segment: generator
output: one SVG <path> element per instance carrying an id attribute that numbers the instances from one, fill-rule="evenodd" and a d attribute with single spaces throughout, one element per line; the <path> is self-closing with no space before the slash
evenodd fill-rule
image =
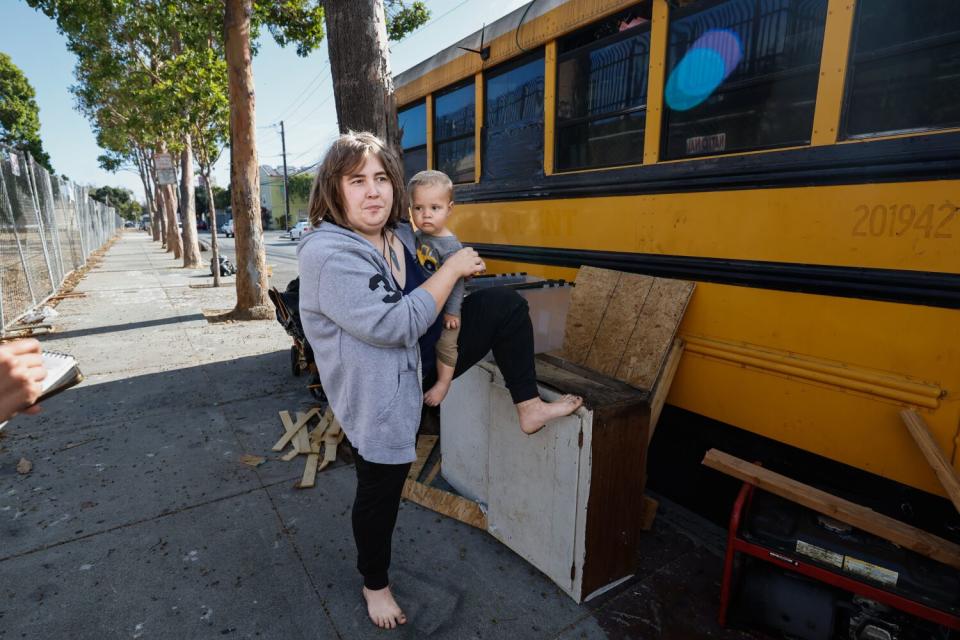
<path id="1" fill-rule="evenodd" d="M 952 568 L 802 506 L 745 484 L 738 495 L 731 516 L 721 594 L 720 624 L 725 626 L 729 617 L 741 624 L 799 640 L 960 640 L 960 574 Z"/>

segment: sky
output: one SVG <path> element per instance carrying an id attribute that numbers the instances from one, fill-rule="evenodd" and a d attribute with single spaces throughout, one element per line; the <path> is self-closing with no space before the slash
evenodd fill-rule
<path id="1" fill-rule="evenodd" d="M 68 88 L 75 82 L 73 75 L 75 59 L 52 21 L 20 0 L 0 0 L 0 51 L 8 54 L 34 87 L 41 125 L 41 139 L 55 170 L 80 184 L 120 186 L 131 189 L 139 200 L 144 195 L 137 173 L 123 171 L 112 174 L 99 169 L 96 157 L 104 152 L 97 145 L 89 123 L 74 107 L 74 99 Z M 338 133 L 332 84 L 325 43 L 307 58 L 298 58 L 293 47 L 280 48 L 264 29 L 258 55 L 253 59 L 256 102 L 257 141 L 260 164 L 282 165 L 280 126 L 271 126 L 283 119 L 285 125 L 288 166 L 302 167 L 315 163 Z M 401 72 L 523 5 L 528 0 L 426 0 L 432 20 L 400 42 L 391 43 L 391 67 L 394 73 Z M 226 151 L 215 169 L 214 180 L 223 187 L 229 182 L 229 159 Z"/>

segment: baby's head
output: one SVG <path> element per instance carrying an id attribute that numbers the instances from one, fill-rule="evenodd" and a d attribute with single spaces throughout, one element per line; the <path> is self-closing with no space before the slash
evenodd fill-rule
<path id="1" fill-rule="evenodd" d="M 432 170 L 418 172 L 409 182 L 407 191 L 409 195 L 411 212 L 417 228 L 429 235 L 443 235 L 446 230 L 446 224 L 453 207 L 453 184 L 449 177 L 443 172 Z"/>

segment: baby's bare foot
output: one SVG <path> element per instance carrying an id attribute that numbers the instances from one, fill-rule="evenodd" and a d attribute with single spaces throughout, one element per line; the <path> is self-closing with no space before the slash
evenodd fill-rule
<path id="1" fill-rule="evenodd" d="M 364 587 L 362 592 L 368 608 L 368 614 L 372 622 L 382 629 L 392 629 L 407 622 L 406 617 L 395 600 L 389 587 L 378 590 L 371 590 Z"/>
<path id="2" fill-rule="evenodd" d="M 451 382 L 438 380 L 424 395 L 424 404 L 432 407 L 439 406 L 449 390 Z"/>
<path id="3" fill-rule="evenodd" d="M 581 397 L 567 394 L 554 402 L 546 402 L 539 398 L 535 398 L 515 404 L 522 431 L 528 435 L 532 435 L 544 427 L 547 421 L 572 414 L 582 405 L 583 401 Z"/>

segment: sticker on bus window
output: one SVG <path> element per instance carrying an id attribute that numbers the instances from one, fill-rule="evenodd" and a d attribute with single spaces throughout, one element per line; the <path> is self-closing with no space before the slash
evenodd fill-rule
<path id="1" fill-rule="evenodd" d="M 712 29 L 707 31 L 695 41 L 671 72 L 666 84 L 665 99 L 669 107 L 676 111 L 686 111 L 704 102 L 727 78 L 738 66 L 743 56 L 743 51 L 739 37 L 735 32 L 725 29 Z"/>
<path id="2" fill-rule="evenodd" d="M 691 137 L 686 139 L 686 154 L 691 155 L 708 153 L 723 152 L 726 148 L 726 132 L 716 134 Z"/>

